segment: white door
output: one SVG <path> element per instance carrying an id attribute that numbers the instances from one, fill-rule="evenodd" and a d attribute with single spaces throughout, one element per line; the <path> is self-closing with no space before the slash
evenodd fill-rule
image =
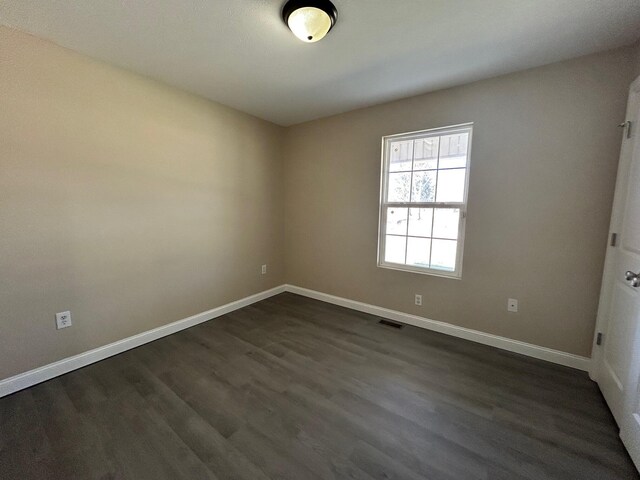
<path id="1" fill-rule="evenodd" d="M 640 246 L 640 77 L 632 84 L 627 107 L 627 123 L 624 128 L 622 145 L 611 225 L 611 242 L 607 253 L 594 350 L 594 375 L 621 430 L 621 436 L 636 465 L 640 467 Z M 598 332 L 602 333 L 601 344 L 597 345 Z"/>

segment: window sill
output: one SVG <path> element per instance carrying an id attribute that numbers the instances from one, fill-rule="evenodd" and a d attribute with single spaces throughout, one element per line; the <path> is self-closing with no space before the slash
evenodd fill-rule
<path id="1" fill-rule="evenodd" d="M 398 264 L 382 263 L 378 263 L 378 267 L 381 268 L 392 270 L 431 276 L 449 279 L 458 280 L 462 279 L 461 273 L 455 272 L 449 272 L 442 270 L 421 268 L 417 267 L 412 267 L 404 265 Z"/>

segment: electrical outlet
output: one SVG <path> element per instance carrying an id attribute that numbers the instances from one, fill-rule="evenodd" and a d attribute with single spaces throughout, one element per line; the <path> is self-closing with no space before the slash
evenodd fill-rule
<path id="1" fill-rule="evenodd" d="M 266 265 L 262 265 L 261 272 L 263 275 L 267 273 L 267 265 L 265 264 Z"/>
<path id="2" fill-rule="evenodd" d="M 64 312 L 56 313 L 56 323 L 57 329 L 61 329 L 66 328 L 72 326 L 71 315 L 70 311 L 66 311 Z"/>
<path id="3" fill-rule="evenodd" d="M 422 295 L 415 294 L 415 305 L 420 306 L 422 306 Z"/>
<path id="4" fill-rule="evenodd" d="M 518 300 L 516 299 L 509 298 L 508 301 L 507 306 L 507 310 L 510 312 L 518 312 Z"/>

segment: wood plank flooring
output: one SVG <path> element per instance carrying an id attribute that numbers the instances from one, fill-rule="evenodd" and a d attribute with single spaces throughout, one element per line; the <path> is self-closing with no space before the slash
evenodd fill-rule
<path id="1" fill-rule="evenodd" d="M 380 325 L 375 317 L 291 294 L 283 294 L 31 388 L 0 399 L 0 479 L 240 479 L 253 480 L 276 479 L 448 479 L 540 480 L 545 479 L 639 479 L 617 435 L 616 426 L 597 388 L 584 373 L 408 326 L 400 330 Z"/>

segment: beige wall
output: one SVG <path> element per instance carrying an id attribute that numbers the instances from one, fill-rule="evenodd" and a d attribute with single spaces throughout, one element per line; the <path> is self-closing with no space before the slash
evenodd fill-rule
<path id="1" fill-rule="evenodd" d="M 283 215 L 281 147 L 283 128 L 95 61 L 33 37 L 0 26 L 0 379 L 206 310 L 283 283 Z M 54 312 L 72 310 L 73 328 L 55 331 Z M 269 264 L 269 275 L 260 275 L 260 265 Z"/>
<path id="2" fill-rule="evenodd" d="M 638 41 L 633 49 L 633 55 L 635 68 L 633 77 L 636 78 L 640 75 L 640 40 L 639 43 Z"/>
<path id="3" fill-rule="evenodd" d="M 626 94 L 631 77 L 631 49 L 599 54 L 310 122 L 287 129 L 285 146 L 286 205 L 286 276 L 288 283 L 584 356 L 590 354 L 621 137 L 617 125 L 624 117 Z M 475 122 L 469 193 L 468 217 L 462 281 L 377 268 L 376 263 L 381 136 L 455 124 Z M 507 297 L 520 299 L 520 313 L 508 314 L 506 310 Z M 423 307 L 413 306 L 414 294 L 423 294 Z"/>
<path id="4" fill-rule="evenodd" d="M 93 60 L 27 35 L 0 26 L 0 321 L 0 378 L 4 378 L 200 312 L 285 282 L 581 355 L 589 355 L 619 146 L 618 124 L 623 119 L 627 88 L 634 68 L 640 75 L 640 48 L 605 53 L 332 117 L 285 129 Z M 458 281 L 376 268 L 377 226 L 381 135 L 475 121 L 463 281 Z M 72 310 L 74 327 L 55 331 L 54 312 Z M 506 297 L 519 298 L 521 313 L 506 314 Z M 415 292 L 424 295 L 424 307 L 412 306 Z M 269 264 L 268 276 L 259 275 L 262 263 Z"/>

